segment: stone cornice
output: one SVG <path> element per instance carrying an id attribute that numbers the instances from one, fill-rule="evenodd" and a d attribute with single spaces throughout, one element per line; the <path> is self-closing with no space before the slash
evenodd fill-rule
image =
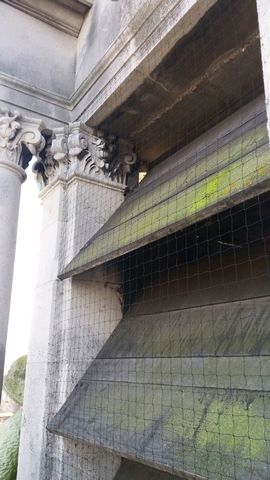
<path id="1" fill-rule="evenodd" d="M 90 74 L 76 90 L 69 100 L 72 104 L 72 121 L 88 122 L 90 118 L 91 125 L 98 125 L 141 84 L 178 41 L 181 38 L 188 34 L 207 11 L 215 4 L 218 0 L 171 0 L 167 2 L 160 0 L 152 0 L 143 5 L 126 28 L 119 35 L 107 51 L 102 59 Z M 111 96 L 111 91 L 116 92 L 115 96 Z M 83 103 L 87 104 L 87 108 L 82 108 Z"/>
<path id="2" fill-rule="evenodd" d="M 68 124 L 71 120 L 71 110 L 66 102 L 64 98 L 47 91 L 39 90 L 33 87 L 30 87 L 24 82 L 4 74 L 0 73 L 0 102 L 5 104 L 6 106 L 12 110 L 16 106 L 15 108 L 20 110 L 25 116 L 35 116 L 43 119 L 45 124 L 53 128 L 59 125 Z"/>
<path id="3" fill-rule="evenodd" d="M 79 120 L 85 122 L 91 119 L 91 125 L 97 125 L 126 98 L 131 94 L 134 89 L 148 77 L 155 66 L 175 44 L 178 40 L 189 32 L 209 8 L 213 6 L 217 0 L 199 0 L 200 4 L 198 8 L 198 0 L 172 0 L 168 3 L 161 0 L 151 0 L 151 2 L 145 2 L 127 26 L 118 36 L 106 52 L 101 60 L 69 98 L 60 96 L 29 85 L 17 79 L 2 78 L 0 73 L 0 83 L 6 88 L 10 85 L 10 98 L 14 90 L 22 92 L 25 96 L 34 97 L 38 100 L 40 106 L 34 111 L 38 116 L 42 115 L 42 109 L 48 110 L 48 102 L 57 107 L 58 118 L 59 122 L 66 123 L 66 119 L 73 121 Z M 59 118 L 62 113 L 63 119 Z M 4 95 L 8 95 L 5 90 Z M 34 102 L 29 102 L 32 106 Z"/>
<path id="4" fill-rule="evenodd" d="M 78 37 L 86 12 L 92 7 L 92 1 L 84 0 L 46 0 L 46 3 L 42 0 L 2 0 L 6 3 L 60 30 L 73 36 Z"/>
<path id="5" fill-rule="evenodd" d="M 126 185 L 128 177 L 134 167 L 136 160 L 136 155 L 131 144 L 112 135 L 106 135 L 101 132 L 96 132 L 79 122 L 77 122 L 65 127 L 54 129 L 51 135 L 47 137 L 45 146 L 38 159 L 33 166 L 39 184 L 42 188 L 55 182 L 60 179 L 64 181 L 68 181 L 74 177 L 79 177 L 112 184 L 113 185 Z"/>
<path id="6" fill-rule="evenodd" d="M 7 87 L 11 87 L 21 92 L 22 93 L 27 94 L 33 97 L 38 97 L 42 100 L 63 108 L 69 109 L 71 111 L 72 109 L 72 105 L 68 98 L 55 93 L 49 90 L 46 90 L 32 86 L 25 81 L 11 76 L 0 71 L 0 84 Z"/>
<path id="7" fill-rule="evenodd" d="M 45 139 L 42 134 L 42 132 L 45 128 L 44 124 L 39 120 L 34 119 L 22 116 L 18 111 L 11 112 L 0 108 L 0 161 L 9 163 L 17 166 L 25 170 L 28 166 L 29 162 L 33 156 L 38 156 L 40 152 L 45 146 Z"/>

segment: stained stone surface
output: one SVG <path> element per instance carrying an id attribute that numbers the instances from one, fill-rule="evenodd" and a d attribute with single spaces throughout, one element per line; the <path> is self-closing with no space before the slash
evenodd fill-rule
<path id="1" fill-rule="evenodd" d="M 168 161 L 170 168 L 161 175 L 160 165 L 153 169 L 137 189 L 122 205 L 97 234 L 94 239 L 87 244 L 60 274 L 61 279 L 81 272 L 112 259 L 187 226 L 226 208 L 226 205 L 236 204 L 252 195 L 255 190 L 269 188 L 270 171 L 269 162 L 270 157 L 266 116 L 262 98 L 257 102 L 252 103 L 243 111 L 251 117 L 242 125 L 242 111 L 228 118 L 226 122 L 212 131 L 212 141 L 204 137 L 186 150 L 181 151 Z"/>

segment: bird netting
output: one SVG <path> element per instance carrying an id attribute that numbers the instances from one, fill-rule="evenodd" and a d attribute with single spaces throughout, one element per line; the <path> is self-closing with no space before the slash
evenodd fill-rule
<path id="1" fill-rule="evenodd" d="M 157 479 L 266 480 L 270 478 L 269 455 L 270 428 L 269 365 L 270 330 L 269 313 L 270 278 L 269 274 L 270 196 L 269 192 L 270 158 L 256 2 L 252 0 L 219 0 L 194 24 L 194 10 L 186 15 L 191 27 L 173 44 L 162 59 L 156 45 L 157 62 L 135 91 L 119 100 L 112 114 L 96 126 L 97 130 L 132 142 L 137 158 L 136 166 L 131 167 L 127 188 L 112 178 L 102 184 L 93 172 L 90 181 L 72 182 L 59 199 L 63 229 L 59 239 L 59 279 L 56 287 L 47 376 L 47 401 L 48 419 L 43 464 L 44 478 L 68 480 Z M 141 172 L 147 172 L 142 182 L 137 181 Z M 193 7 L 200 11 L 200 1 Z"/>

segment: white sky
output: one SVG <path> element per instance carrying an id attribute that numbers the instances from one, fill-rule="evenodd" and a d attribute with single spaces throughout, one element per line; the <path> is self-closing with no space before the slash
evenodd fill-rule
<path id="1" fill-rule="evenodd" d="M 38 197 L 38 188 L 31 170 L 31 165 L 27 171 L 27 179 L 22 186 L 18 228 L 17 242 L 13 283 L 7 344 L 5 367 L 5 373 L 13 361 L 28 351 L 29 338 L 33 307 L 33 301 L 36 279 L 40 238 L 41 216 L 41 210 L 40 201 Z"/>

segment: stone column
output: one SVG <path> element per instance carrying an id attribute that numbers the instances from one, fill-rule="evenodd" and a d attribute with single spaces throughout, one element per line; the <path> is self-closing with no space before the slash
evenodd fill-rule
<path id="1" fill-rule="evenodd" d="M 42 159 L 35 164 L 38 179 L 45 184 L 41 194 L 43 205 L 43 220 L 41 246 L 41 257 L 31 340 L 28 361 L 18 475 L 17 480 L 57 480 L 77 477 L 81 480 L 112 479 L 119 465 L 119 458 L 101 449 L 79 444 L 48 433 L 46 427 L 48 420 L 57 412 L 121 318 L 121 301 L 116 283 L 112 284 L 105 273 L 61 281 L 56 277 L 82 247 L 102 226 L 120 205 L 124 198 L 127 177 L 135 161 L 135 156 L 129 144 L 110 136 L 105 137 L 99 133 L 95 134 L 83 124 L 74 123 L 65 128 L 56 129 Z"/>
<path id="2" fill-rule="evenodd" d="M 270 136 L 270 4 L 269 0 L 257 0 L 258 21 L 259 25 L 260 36 L 261 50 L 263 72 L 265 95 L 267 112 L 268 122 L 268 132 Z"/>
<path id="3" fill-rule="evenodd" d="M 4 110 L 0 110 L 0 227 L 1 231 L 0 236 L 0 346 L 0 398 L 1 396 L 4 362 L 11 294 L 17 230 L 18 215 L 20 198 L 21 184 L 26 178 L 25 170 L 32 156 L 37 154 L 44 145 L 44 140 L 40 132 L 44 127 L 40 121 L 23 117 L 17 112 L 12 113 Z"/>

